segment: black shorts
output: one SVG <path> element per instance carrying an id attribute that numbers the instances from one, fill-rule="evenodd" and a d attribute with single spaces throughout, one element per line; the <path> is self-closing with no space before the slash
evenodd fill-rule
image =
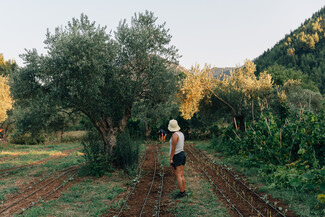
<path id="1" fill-rule="evenodd" d="M 174 169 L 176 169 L 176 167 L 183 165 L 185 165 L 186 161 L 186 156 L 184 151 L 181 151 L 181 152 L 175 155 L 174 154 L 173 160 L 173 164 L 171 165 L 175 168 Z"/>

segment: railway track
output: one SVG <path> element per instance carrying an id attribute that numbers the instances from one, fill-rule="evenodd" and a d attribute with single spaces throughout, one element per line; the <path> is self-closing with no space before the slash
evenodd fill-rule
<path id="1" fill-rule="evenodd" d="M 32 163 L 19 166 L 3 169 L 0 170 L 0 178 L 8 177 L 9 176 L 19 172 L 20 171 L 26 168 L 30 168 L 41 165 L 42 164 L 51 160 L 58 160 L 66 157 L 73 153 L 75 151 L 82 149 L 82 148 L 78 147 L 80 148 L 76 148 L 63 152 L 63 155 L 58 157 L 51 157 Z"/>
<path id="2" fill-rule="evenodd" d="M 158 146 L 150 145 L 146 152 L 146 154 L 144 159 L 140 166 L 141 167 L 140 172 L 134 186 L 131 190 L 125 201 L 125 202 L 117 216 L 159 216 L 160 208 L 160 202 L 162 194 L 163 188 L 163 181 L 164 173 L 163 167 L 160 163 L 160 156 Z"/>
<path id="3" fill-rule="evenodd" d="M 239 177 L 226 168 L 216 164 L 209 158 L 203 153 L 191 145 L 189 145 L 185 148 L 189 158 L 206 177 L 210 181 L 217 191 L 224 199 L 228 203 L 230 207 L 233 211 L 233 215 L 238 216 L 252 216 L 271 217 L 277 216 L 282 217 L 287 216 L 276 208 L 266 201 L 241 180 Z M 293 215 L 286 215 L 288 216 L 295 216 Z"/>
<path id="4" fill-rule="evenodd" d="M 75 165 L 60 171 L 57 175 L 52 175 L 39 181 L 39 182 L 32 185 L 26 188 L 22 191 L 12 196 L 4 201 L 0 206 L 0 216 L 12 216 L 15 214 L 22 214 L 26 210 L 30 208 L 47 199 L 59 190 L 66 186 L 64 185 L 73 179 L 73 177 L 77 175 L 77 170 L 86 163 L 81 163 L 83 164 Z"/>

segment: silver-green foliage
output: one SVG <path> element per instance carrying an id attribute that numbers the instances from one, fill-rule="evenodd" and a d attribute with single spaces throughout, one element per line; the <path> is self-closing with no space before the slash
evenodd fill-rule
<path id="1" fill-rule="evenodd" d="M 42 107 L 51 114 L 59 110 L 66 110 L 84 113 L 89 119 L 100 134 L 105 146 L 105 153 L 111 153 L 116 143 L 116 137 L 119 132 L 123 132 L 127 122 L 131 115 L 131 111 L 134 104 L 142 100 L 152 99 L 152 95 L 162 93 L 169 82 L 175 82 L 175 74 L 169 67 L 176 63 L 178 58 L 177 49 L 170 45 L 171 37 L 164 24 L 156 24 L 157 19 L 153 13 L 147 11 L 133 16 L 129 25 L 125 20 L 121 21 L 114 34 L 105 27 L 97 26 L 95 22 L 91 22 L 86 15 L 82 14 L 79 19 L 72 19 L 67 26 L 56 28 L 54 33 L 48 31 L 44 42 L 47 51 L 46 55 L 39 55 L 36 50 L 28 50 L 22 56 L 26 65 L 14 73 L 12 80 L 12 91 L 16 104 L 27 109 L 32 109 L 36 107 Z"/>

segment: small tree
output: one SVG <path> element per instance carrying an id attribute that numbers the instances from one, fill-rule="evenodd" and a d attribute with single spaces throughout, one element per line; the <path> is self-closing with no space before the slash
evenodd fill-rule
<path id="1" fill-rule="evenodd" d="M 16 66 L 15 62 L 10 60 L 6 61 L 5 62 L 4 58 L 2 54 L 0 54 L 0 129 L 2 129 L 2 134 L 3 134 L 5 138 L 7 134 L 7 129 L 10 127 L 4 122 L 7 118 L 8 117 L 7 112 L 8 111 L 12 108 L 13 101 L 11 96 L 10 95 L 10 88 L 8 84 L 9 79 L 8 76 L 15 67 Z"/>
<path id="2" fill-rule="evenodd" d="M 7 116 L 7 111 L 11 109 L 12 107 L 12 99 L 10 95 L 10 88 L 8 84 L 8 78 L 0 75 L 0 123 L 6 120 Z"/>
<path id="3" fill-rule="evenodd" d="M 244 67 L 241 67 L 231 72 L 229 76 L 222 74 L 218 78 L 213 77 L 213 72 L 210 66 L 206 66 L 202 69 L 198 66 L 193 67 L 191 71 L 186 72 L 186 77 L 183 82 L 179 91 L 180 109 L 182 116 L 186 119 L 190 119 L 195 113 L 199 111 L 199 102 L 205 97 L 215 97 L 225 105 L 231 112 L 236 129 L 239 121 L 240 130 L 244 130 L 244 121 L 245 115 L 243 111 L 245 104 L 252 104 L 252 114 L 254 117 L 253 110 L 254 100 L 257 99 L 262 98 L 268 94 L 272 89 L 272 79 L 270 75 L 265 72 L 260 74 L 259 80 L 255 75 L 256 67 L 251 61 L 246 61 Z"/>
<path id="4" fill-rule="evenodd" d="M 0 54 L 0 126 L 2 137 L 6 140 L 8 133 L 12 127 L 14 121 L 12 117 L 12 110 L 11 112 L 13 102 L 9 85 L 9 76 L 17 67 L 17 63 L 16 65 L 15 61 L 9 60 L 5 61 L 3 54 Z"/>

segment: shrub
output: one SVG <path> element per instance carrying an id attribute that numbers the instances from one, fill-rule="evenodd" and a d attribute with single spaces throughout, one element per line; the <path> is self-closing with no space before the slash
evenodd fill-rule
<path id="1" fill-rule="evenodd" d="M 122 169 L 128 173 L 129 170 L 136 168 L 139 156 L 139 147 L 138 143 L 132 141 L 128 130 L 125 130 L 123 133 L 117 136 L 117 145 L 115 149 L 114 156 L 114 162 L 115 166 Z"/>
<path id="2" fill-rule="evenodd" d="M 17 132 L 12 133 L 9 138 L 9 142 L 13 144 L 30 145 L 35 145 L 40 143 L 44 143 L 45 141 L 46 140 L 44 135 L 36 135 L 34 136 L 28 133 L 24 134 L 22 134 L 16 131 Z"/>
<path id="3" fill-rule="evenodd" d="M 104 175 L 106 171 L 110 168 L 110 164 L 108 156 L 104 154 L 104 145 L 102 141 L 100 136 L 97 131 L 91 130 L 93 131 L 89 131 L 87 135 L 82 142 L 82 144 L 84 148 L 83 150 L 86 161 L 89 162 L 88 167 L 87 175 L 91 175 L 99 177 Z"/>
<path id="4" fill-rule="evenodd" d="M 318 114 L 308 113 L 302 113 L 297 116 L 292 116 L 286 119 L 284 123 L 280 121 L 270 112 L 264 113 L 256 122 L 248 123 L 246 132 L 236 131 L 231 125 L 224 130 L 221 138 L 214 137 L 211 144 L 217 151 L 222 152 L 227 155 L 242 156 L 254 166 L 260 167 L 260 172 L 263 177 L 267 177 L 266 180 L 269 184 L 280 187 L 322 192 L 324 187 L 325 173 L 324 157 L 325 151 L 324 143 L 325 139 L 325 121 L 324 110 Z"/>

